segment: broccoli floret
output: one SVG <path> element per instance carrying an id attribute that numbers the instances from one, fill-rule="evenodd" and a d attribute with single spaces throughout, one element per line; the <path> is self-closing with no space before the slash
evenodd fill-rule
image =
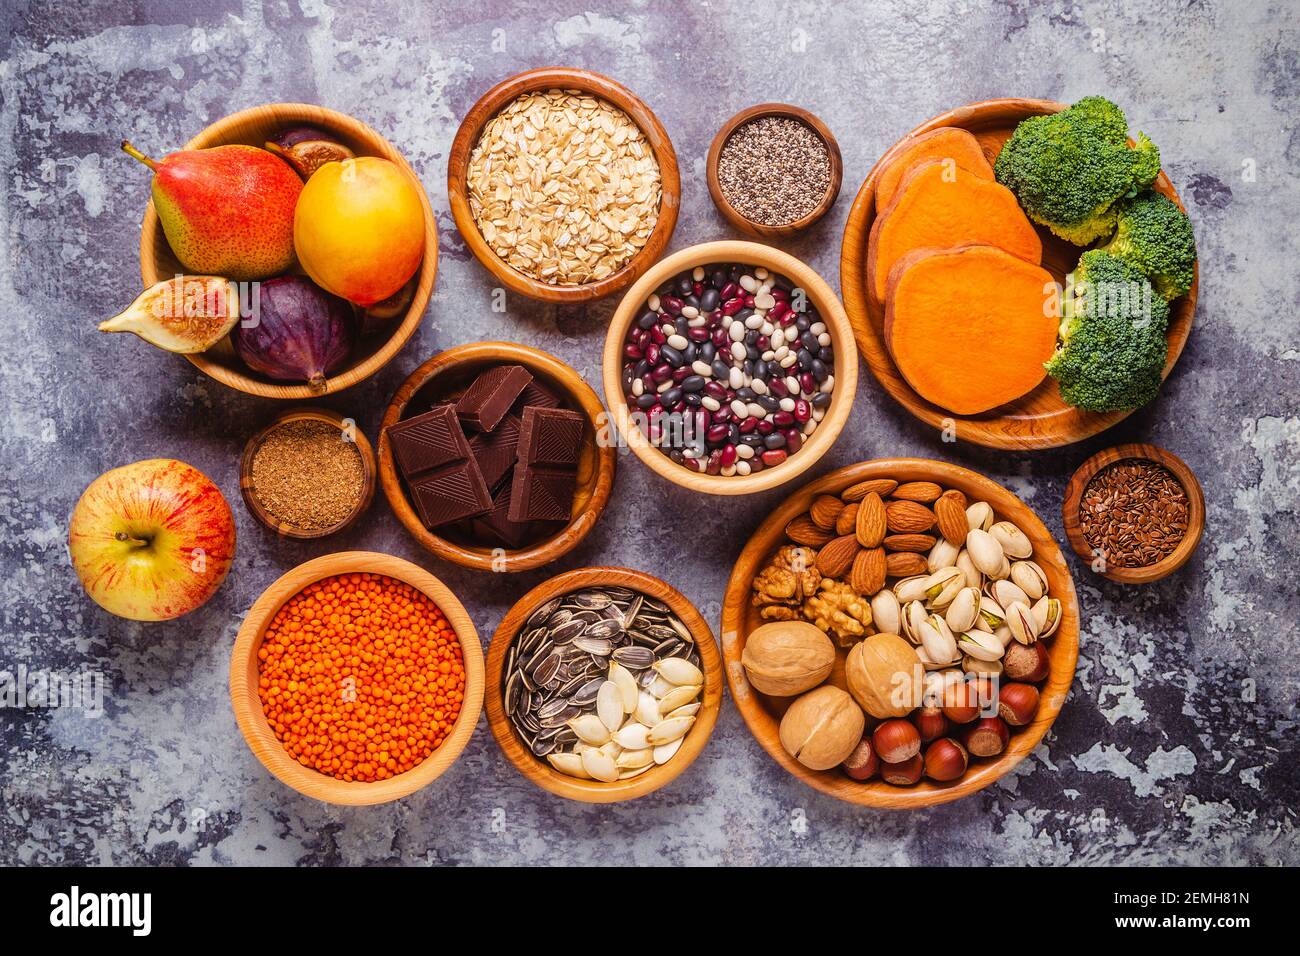
<path id="1" fill-rule="evenodd" d="M 1177 204 L 1163 195 L 1149 189 L 1119 204 L 1116 234 L 1103 249 L 1140 270 L 1168 302 L 1188 292 L 1192 285 L 1197 256 L 1194 236 L 1188 217 Z"/>
<path id="2" fill-rule="evenodd" d="M 1085 411 L 1102 412 L 1137 408 L 1152 400 L 1159 388 L 1167 350 L 1168 306 L 1138 269 L 1101 250 L 1084 252 L 1063 300 L 1062 343 L 1045 367 L 1058 382 L 1064 401 Z"/>
<path id="3" fill-rule="evenodd" d="M 1150 184 L 1160 172 L 1159 149 L 1143 134 L 1138 135 L 1135 148 L 1127 144 L 1127 123 L 1121 110 L 1105 98 L 1088 96 L 1060 113 L 1027 118 L 1018 125 L 996 159 L 994 169 L 997 181 L 1013 191 L 1029 217 L 1075 245 L 1087 245 L 1114 232 L 1117 201 Z"/>

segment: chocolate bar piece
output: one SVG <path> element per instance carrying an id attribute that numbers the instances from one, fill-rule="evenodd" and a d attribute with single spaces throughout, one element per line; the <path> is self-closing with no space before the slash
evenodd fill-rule
<path id="1" fill-rule="evenodd" d="M 566 409 L 537 407 L 525 407 L 521 420 L 521 432 L 518 445 L 518 463 L 525 466 L 538 465 L 576 469 L 580 450 L 585 420 L 581 414 Z"/>
<path id="2" fill-rule="evenodd" d="M 463 425 L 473 431 L 490 432 L 495 429 L 524 389 L 532 380 L 532 374 L 520 365 L 502 365 L 489 368 L 479 374 L 456 404 L 456 411 Z"/>
<path id="3" fill-rule="evenodd" d="M 411 494 L 422 521 L 430 530 L 470 516 L 481 514 L 492 507 L 492 497 L 475 460 L 471 456 L 424 474 L 411 483 Z"/>
<path id="4" fill-rule="evenodd" d="M 425 413 L 390 426 L 386 431 L 399 467 L 405 477 L 409 479 L 418 474 L 470 456 L 470 447 L 456 414 L 455 406 L 448 404 L 442 404 Z"/>
<path id="5" fill-rule="evenodd" d="M 561 406 L 560 398 L 549 388 L 535 378 L 524 388 L 511 410 L 520 415 L 526 407 L 540 407 L 553 408 Z"/>
<path id="6" fill-rule="evenodd" d="M 515 464 L 521 429 L 521 419 L 511 414 L 506 416 L 492 432 L 475 434 L 468 442 L 470 452 L 477 462 L 489 489 L 496 489 Z"/>
<path id="7" fill-rule="evenodd" d="M 511 498 L 507 514 L 511 522 L 539 521 L 567 521 L 571 515 L 572 502 L 576 484 L 576 470 L 568 468 L 556 468 L 518 463 L 515 468 L 512 480 Z"/>
<path id="8" fill-rule="evenodd" d="M 494 495 L 491 511 L 481 517 L 473 520 L 472 529 L 476 537 L 500 544 L 511 549 L 518 549 L 532 536 L 537 524 L 531 521 L 517 522 L 510 520 L 508 513 L 512 495 L 513 483 L 507 480 Z"/>

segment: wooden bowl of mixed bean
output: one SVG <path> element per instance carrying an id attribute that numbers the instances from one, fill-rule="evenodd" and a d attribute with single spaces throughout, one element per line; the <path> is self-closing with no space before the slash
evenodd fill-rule
<path id="1" fill-rule="evenodd" d="M 610 323 L 603 358 L 605 400 L 622 435 L 637 456 L 661 477 L 692 490 L 719 495 L 749 494 L 775 487 L 795 478 L 816 463 L 831 447 L 849 415 L 856 389 L 858 362 L 850 324 L 834 291 L 815 271 L 793 256 L 761 243 L 722 240 L 682 249 L 654 266 L 625 294 Z"/>
<path id="2" fill-rule="evenodd" d="M 338 805 L 370 805 L 396 800 L 427 786 L 449 768 L 470 740 L 481 709 L 484 686 L 483 656 L 474 624 L 462 604 L 440 580 L 418 566 L 393 556 L 368 551 L 328 554 L 295 567 L 270 585 L 247 612 L 230 656 L 230 695 L 237 723 L 254 756 L 282 783 L 311 798 Z"/>
<path id="3" fill-rule="evenodd" d="M 628 286 L 663 253 L 675 227 L 680 199 L 680 180 L 675 152 L 666 131 L 650 108 L 626 87 L 598 73 L 572 68 L 539 68 L 510 77 L 487 91 L 466 115 L 453 142 L 448 161 L 448 195 L 456 226 L 475 257 L 506 287 L 532 299 L 571 304 L 601 299 Z"/>

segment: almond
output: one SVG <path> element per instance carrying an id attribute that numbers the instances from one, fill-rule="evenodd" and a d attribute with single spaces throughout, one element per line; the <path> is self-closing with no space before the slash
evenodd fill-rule
<path id="1" fill-rule="evenodd" d="M 840 493 L 841 498 L 847 502 L 858 502 L 868 494 L 875 492 L 883 498 L 888 495 L 898 486 L 898 482 L 892 479 L 873 479 L 860 482 L 850 486 Z"/>
<path id="2" fill-rule="evenodd" d="M 887 558 L 884 550 L 879 547 L 862 550 L 855 556 L 850 573 L 849 582 L 852 588 L 860 594 L 868 597 L 873 596 L 884 587 L 887 574 Z"/>
<path id="3" fill-rule="evenodd" d="M 859 508 L 859 504 L 855 502 L 847 505 L 840 514 L 836 522 L 835 531 L 837 535 L 846 535 L 853 534 L 856 526 L 856 518 Z"/>
<path id="4" fill-rule="evenodd" d="M 884 504 L 879 494 L 875 492 L 871 492 L 859 502 L 855 522 L 855 534 L 860 544 L 866 548 L 878 548 L 886 532 L 886 513 Z"/>
<path id="5" fill-rule="evenodd" d="M 882 543 L 886 549 L 892 552 L 909 552 L 928 553 L 938 541 L 934 536 L 929 534 L 911 533 L 909 534 L 893 534 L 885 536 Z"/>
<path id="6" fill-rule="evenodd" d="M 949 489 L 940 496 L 942 498 L 951 498 L 955 500 L 965 509 L 969 503 L 965 494 L 959 490 L 953 489 Z"/>
<path id="7" fill-rule="evenodd" d="M 886 562 L 886 571 L 888 576 L 893 577 L 903 578 L 928 573 L 927 559 L 924 555 L 913 552 L 895 552 L 887 555 Z"/>
<path id="8" fill-rule="evenodd" d="M 899 485 L 889 494 L 892 498 L 923 503 L 929 503 L 935 501 L 943 492 L 942 487 L 934 482 L 926 481 L 910 481 Z"/>
<path id="9" fill-rule="evenodd" d="M 936 523 L 936 514 L 923 504 L 909 500 L 891 500 L 886 506 L 886 517 L 888 530 L 897 533 L 925 533 Z"/>
<path id="10" fill-rule="evenodd" d="M 837 519 L 845 507 L 845 503 L 837 497 L 830 495 L 820 495 L 812 502 L 808 514 L 814 524 L 829 531 L 835 528 Z"/>
<path id="11" fill-rule="evenodd" d="M 942 496 L 934 503 L 934 511 L 939 532 L 949 543 L 960 547 L 964 544 L 968 528 L 965 506 L 955 498 Z"/>
<path id="12" fill-rule="evenodd" d="M 831 531 L 825 530 L 815 524 L 807 513 L 793 519 L 786 525 L 785 532 L 786 536 L 795 543 L 815 548 L 819 548 L 828 542 L 834 536 Z"/>
<path id="13" fill-rule="evenodd" d="M 817 570 L 825 577 L 838 578 L 849 570 L 860 548 L 855 537 L 851 535 L 843 535 L 830 541 L 819 551 L 816 561 Z"/>

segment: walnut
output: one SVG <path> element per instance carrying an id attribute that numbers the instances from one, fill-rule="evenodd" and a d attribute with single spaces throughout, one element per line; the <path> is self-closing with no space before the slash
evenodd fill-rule
<path id="1" fill-rule="evenodd" d="M 870 603 L 846 582 L 831 578 L 825 578 L 821 581 L 819 591 L 805 600 L 803 608 L 804 617 L 831 636 L 843 647 L 851 646 L 856 640 L 865 636 L 872 621 Z"/>
<path id="2" fill-rule="evenodd" d="M 799 618 L 799 609 L 805 598 L 816 593 L 822 579 L 815 566 L 816 551 L 810 548 L 790 545 L 782 548 L 754 579 L 752 602 L 760 611 L 760 616 L 767 620 L 793 620 Z"/>

